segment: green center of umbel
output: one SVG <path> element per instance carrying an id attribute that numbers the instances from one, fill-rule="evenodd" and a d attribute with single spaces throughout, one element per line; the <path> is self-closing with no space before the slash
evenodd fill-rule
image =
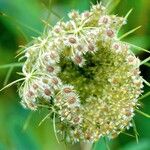
<path id="1" fill-rule="evenodd" d="M 124 71 L 129 69 L 129 66 L 125 64 L 125 58 L 123 55 L 114 53 L 110 50 L 104 49 L 100 49 L 102 50 L 98 50 L 95 54 L 89 54 L 87 53 L 84 57 L 86 61 L 82 68 L 80 67 L 75 64 L 70 60 L 67 58 L 62 56 L 60 62 L 61 72 L 59 76 L 65 84 L 69 84 L 74 86 L 80 97 L 81 101 L 82 102 L 83 102 L 89 97 L 93 96 L 97 98 L 102 98 L 104 94 L 107 90 L 107 94 L 110 90 L 112 90 L 114 85 L 112 85 L 109 81 L 116 73 L 116 77 L 123 77 Z M 123 80 L 122 84 L 119 79 L 116 80 L 117 84 L 114 86 L 121 86 L 124 82 Z"/>

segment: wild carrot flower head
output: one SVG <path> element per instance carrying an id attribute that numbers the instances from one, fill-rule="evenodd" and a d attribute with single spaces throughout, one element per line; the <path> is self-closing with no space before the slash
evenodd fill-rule
<path id="1" fill-rule="evenodd" d="M 32 110 L 38 110 L 41 106 L 46 105 L 52 113 L 56 115 L 57 122 L 57 132 L 62 135 L 66 135 L 63 139 L 73 143 L 80 141 L 95 141 L 104 136 L 111 138 L 115 137 L 123 131 L 131 126 L 131 121 L 134 115 L 134 111 L 138 104 L 137 100 L 142 91 L 143 84 L 139 69 L 140 60 L 132 53 L 129 45 L 119 40 L 117 36 L 119 30 L 126 22 L 125 18 L 107 14 L 107 9 L 100 4 L 93 5 L 91 9 L 80 14 L 80 13 L 74 10 L 69 13 L 70 20 L 66 22 L 60 21 L 51 29 L 47 33 L 40 37 L 36 38 L 32 45 L 31 45 L 25 49 L 26 60 L 22 69 L 26 79 L 19 89 L 19 93 L 22 100 L 21 102 L 23 106 Z"/>

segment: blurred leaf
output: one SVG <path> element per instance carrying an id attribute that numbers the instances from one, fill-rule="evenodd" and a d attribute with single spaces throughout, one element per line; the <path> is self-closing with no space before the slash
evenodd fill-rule
<path id="1" fill-rule="evenodd" d="M 148 139 L 142 139 L 144 140 L 140 140 L 139 144 L 134 143 L 136 142 L 131 142 L 125 146 L 124 146 L 119 150 L 149 150 L 150 148 L 150 140 Z"/>
<path id="2" fill-rule="evenodd" d="M 7 0 L 1 0 L 0 3 L 0 11 L 8 16 L 8 20 L 5 19 L 4 21 L 7 22 L 4 24 L 13 30 L 18 26 L 29 36 L 33 36 L 36 34 L 30 30 L 26 29 L 28 28 L 40 31 L 42 28 L 42 24 L 40 20 L 41 13 L 40 6 L 38 4 L 36 0 L 28 1 L 30 0 L 23 1 L 25 0 L 15 0 L 11 1 Z M 15 26 L 13 24 L 14 22 Z"/>
<path id="3" fill-rule="evenodd" d="M 103 0 L 105 5 L 106 5 L 107 11 L 110 13 L 117 7 L 121 0 L 106 0 L 108 1 L 104 0 Z"/>

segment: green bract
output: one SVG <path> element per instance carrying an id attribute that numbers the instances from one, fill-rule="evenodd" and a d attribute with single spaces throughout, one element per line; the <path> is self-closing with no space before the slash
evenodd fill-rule
<path id="1" fill-rule="evenodd" d="M 60 21 L 44 35 L 35 39 L 32 45 L 25 48 L 25 54 L 26 60 L 22 69 L 25 77 L 25 80 L 20 87 L 19 93 L 22 100 L 21 102 L 23 106 L 32 110 L 36 110 L 43 106 L 49 109 L 52 113 L 51 117 L 56 119 L 57 132 L 66 140 L 73 143 L 80 141 L 88 141 L 93 142 L 104 136 L 108 136 L 109 138 L 113 138 L 126 129 L 133 125 L 130 122 L 134 115 L 134 111 L 138 106 L 137 100 L 142 91 L 141 88 L 143 87 L 142 80 L 139 69 L 140 62 L 130 50 L 129 45 L 119 40 L 117 36 L 119 30 L 126 22 L 125 18 L 107 14 L 107 10 L 102 5 L 99 4 L 93 5 L 90 11 L 86 11 L 80 14 L 76 10 L 69 13 L 70 20 L 66 22 Z"/>

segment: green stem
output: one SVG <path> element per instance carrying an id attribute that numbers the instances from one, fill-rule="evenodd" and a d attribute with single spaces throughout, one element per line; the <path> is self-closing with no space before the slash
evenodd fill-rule
<path id="1" fill-rule="evenodd" d="M 92 150 L 92 143 L 88 142 L 90 143 L 81 142 L 80 144 L 81 150 Z"/>

